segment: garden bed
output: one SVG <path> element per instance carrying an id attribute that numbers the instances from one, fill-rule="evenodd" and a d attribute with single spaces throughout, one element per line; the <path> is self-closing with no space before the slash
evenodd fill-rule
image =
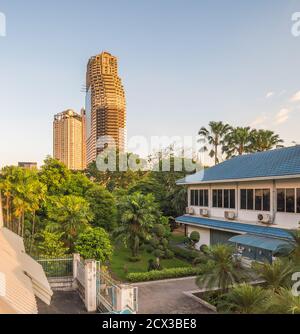
<path id="1" fill-rule="evenodd" d="M 114 253 L 112 257 L 110 265 L 110 269 L 112 276 L 116 279 L 123 281 L 127 281 L 127 275 L 133 273 L 148 273 L 148 261 L 151 259 L 155 259 L 153 255 L 146 252 L 146 250 L 141 250 L 139 256 L 140 260 L 136 262 L 130 262 L 131 252 L 123 246 L 116 246 Z M 164 269 L 175 268 L 180 268 L 191 267 L 191 263 L 185 260 L 175 257 L 171 259 L 161 259 L 161 264 Z"/>

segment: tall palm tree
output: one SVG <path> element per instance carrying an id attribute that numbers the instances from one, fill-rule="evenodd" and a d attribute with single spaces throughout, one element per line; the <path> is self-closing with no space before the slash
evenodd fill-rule
<path id="1" fill-rule="evenodd" d="M 259 313 L 263 311 L 265 306 L 269 299 L 270 294 L 268 290 L 263 289 L 262 287 L 249 285 L 251 284 L 242 283 L 242 284 L 234 286 L 234 288 L 224 296 L 224 299 L 220 303 L 218 307 L 218 311 L 224 311 L 237 313 L 242 314 L 255 314 Z"/>
<path id="2" fill-rule="evenodd" d="M 294 265 L 288 260 L 278 259 L 271 264 L 267 263 L 262 264 L 260 263 L 254 263 L 253 268 L 260 278 L 265 281 L 264 285 L 268 288 L 270 288 L 276 291 L 283 287 L 290 287 L 292 282 L 291 277 L 295 270 Z"/>
<path id="3" fill-rule="evenodd" d="M 223 293 L 227 291 L 230 286 L 238 282 L 242 278 L 238 261 L 236 259 L 233 254 L 234 254 L 234 248 L 228 245 L 222 244 L 217 244 L 208 248 L 208 252 L 209 260 L 207 264 L 202 266 L 202 271 L 201 275 L 197 277 L 196 282 L 197 285 L 202 288 L 205 287 L 215 288 L 219 288 Z"/>
<path id="4" fill-rule="evenodd" d="M 251 130 L 251 128 L 249 127 L 238 127 L 231 130 L 226 136 L 224 140 L 225 143 L 223 147 L 223 153 L 227 154 L 226 155 L 227 160 L 228 159 L 236 155 L 242 155 L 246 153 L 250 153 L 253 152 L 253 137 L 255 130 Z"/>
<path id="5" fill-rule="evenodd" d="M 84 198 L 72 195 L 66 195 L 68 196 L 56 197 L 52 197 L 50 205 L 48 205 L 47 210 L 48 217 L 50 221 L 49 226 L 48 224 L 47 229 L 51 231 L 65 232 L 66 242 L 71 251 L 74 249 L 74 242 L 77 236 L 82 232 L 89 226 L 89 222 L 92 221 L 93 217 L 89 204 Z"/>
<path id="6" fill-rule="evenodd" d="M 261 152 L 261 151 L 265 151 L 273 149 L 275 147 L 282 146 L 284 140 L 280 139 L 279 135 L 274 133 L 273 131 L 268 130 L 264 130 L 260 129 L 262 130 L 254 130 L 252 134 L 253 136 L 252 140 L 253 142 L 253 150 Z"/>
<path id="7" fill-rule="evenodd" d="M 224 138 L 228 133 L 231 129 L 231 127 L 227 124 L 222 123 L 224 122 L 217 122 L 211 121 L 209 124 L 209 129 L 203 127 L 200 129 L 198 134 L 203 137 L 204 137 L 207 142 L 212 148 L 209 153 L 209 157 L 214 158 L 215 164 L 215 165 L 219 163 L 219 150 L 218 152 L 219 146 L 222 146 L 224 142 Z M 208 150 L 207 146 L 204 146 L 203 148 L 204 152 Z"/>
<path id="8" fill-rule="evenodd" d="M 154 223 L 158 220 L 158 207 L 154 200 L 153 194 L 143 195 L 137 192 L 124 197 L 119 205 L 119 210 L 121 225 L 113 232 L 117 239 L 121 239 L 131 250 L 133 258 L 138 255 L 140 242 L 150 238 L 150 233 Z"/>

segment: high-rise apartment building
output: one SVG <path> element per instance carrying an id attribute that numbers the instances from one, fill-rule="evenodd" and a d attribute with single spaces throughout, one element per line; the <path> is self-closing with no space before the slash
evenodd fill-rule
<path id="1" fill-rule="evenodd" d="M 126 140 L 126 108 L 125 93 L 118 72 L 118 67 L 117 58 L 106 52 L 100 54 L 89 59 L 87 67 L 86 84 L 86 127 L 87 149 L 86 155 L 88 164 L 96 160 L 97 155 L 103 150 L 103 146 L 99 145 L 99 141 L 108 145 L 111 145 L 113 141 L 117 149 L 121 152 L 125 152 Z"/>
<path id="2" fill-rule="evenodd" d="M 54 116 L 53 129 L 53 154 L 54 158 L 64 163 L 69 169 L 74 170 L 81 170 L 86 167 L 85 154 L 85 112 L 86 111 L 82 110 L 80 115 L 70 109 L 65 111 Z"/>

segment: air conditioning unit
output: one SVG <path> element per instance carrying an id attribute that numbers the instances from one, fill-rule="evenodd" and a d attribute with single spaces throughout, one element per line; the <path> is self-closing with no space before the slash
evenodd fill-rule
<path id="1" fill-rule="evenodd" d="M 270 214 L 266 214 L 260 213 L 262 214 L 258 214 L 258 221 L 264 224 L 272 224 L 271 214 L 270 216 Z"/>
<path id="2" fill-rule="evenodd" d="M 186 210 L 186 214 L 193 215 L 194 213 L 194 209 L 191 207 L 187 207 Z"/>
<path id="3" fill-rule="evenodd" d="M 200 215 L 204 217 L 209 217 L 209 213 L 208 209 L 201 209 L 200 211 Z"/>
<path id="4" fill-rule="evenodd" d="M 234 211 L 225 211 L 224 214 L 225 218 L 229 220 L 234 220 L 236 217 L 236 215 Z"/>

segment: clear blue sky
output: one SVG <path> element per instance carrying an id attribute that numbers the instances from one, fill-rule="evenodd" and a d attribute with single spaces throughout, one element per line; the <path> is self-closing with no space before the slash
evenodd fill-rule
<path id="1" fill-rule="evenodd" d="M 195 135 L 200 127 L 212 120 L 222 120 L 238 125 L 253 125 L 270 128 L 280 133 L 287 143 L 293 140 L 300 142 L 300 98 L 291 101 L 293 95 L 300 91 L 300 39 L 291 35 L 291 16 L 296 11 L 300 12 L 300 2 L 296 0 L 253 0 L 249 1 L 229 0 L 119 0 L 112 1 L 92 0 L 81 1 L 67 0 L 39 1 L 35 0 L 1 0 L 0 11 L 5 13 L 7 21 L 7 38 L 0 37 L 0 166 L 24 160 L 41 162 L 46 155 L 52 153 L 52 119 L 54 114 L 69 108 L 79 110 L 84 104 L 84 95 L 80 90 L 85 81 L 86 64 L 89 57 L 106 49 L 119 58 L 120 73 L 126 90 L 128 118 L 128 136 L 141 135 Z"/>

